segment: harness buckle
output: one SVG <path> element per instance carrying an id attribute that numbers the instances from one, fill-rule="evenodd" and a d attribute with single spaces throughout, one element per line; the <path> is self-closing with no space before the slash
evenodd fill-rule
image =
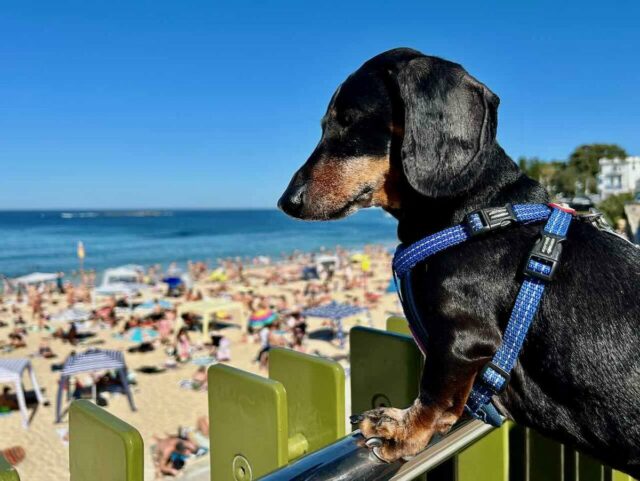
<path id="1" fill-rule="evenodd" d="M 517 222 L 517 218 L 511 204 L 507 204 L 501 207 L 485 208 L 474 211 L 465 216 L 465 224 L 471 237 L 488 232 L 507 227 Z"/>
<path id="2" fill-rule="evenodd" d="M 537 240 L 528 257 L 523 271 L 526 276 L 537 278 L 547 282 L 552 280 L 558 266 L 562 251 L 562 241 L 566 238 L 563 236 L 556 235 L 543 231 L 541 237 Z"/>
<path id="3" fill-rule="evenodd" d="M 492 361 L 489 361 L 481 370 L 478 376 L 479 376 L 480 381 L 490 388 L 497 395 L 502 394 L 506 389 L 511 378 L 510 374 Z M 485 379 L 485 375 L 488 369 L 491 369 L 504 379 L 504 381 L 501 386 L 497 388 L 492 384 Z"/>

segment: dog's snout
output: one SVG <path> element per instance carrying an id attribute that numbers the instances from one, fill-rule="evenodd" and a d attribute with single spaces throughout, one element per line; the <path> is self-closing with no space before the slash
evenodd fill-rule
<path id="1" fill-rule="evenodd" d="M 296 176 L 278 201 L 278 207 L 287 214 L 294 217 L 300 217 L 304 206 L 304 196 L 306 189 L 306 185 L 298 180 L 298 176 Z"/>

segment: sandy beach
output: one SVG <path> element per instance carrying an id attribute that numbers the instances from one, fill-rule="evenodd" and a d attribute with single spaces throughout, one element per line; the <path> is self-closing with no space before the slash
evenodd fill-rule
<path id="1" fill-rule="evenodd" d="M 60 372 L 52 370 L 52 365 L 62 363 L 72 351 L 81 352 L 89 348 L 112 349 L 123 351 L 133 382 L 133 394 L 138 411 L 131 411 L 124 395 L 104 393 L 108 411 L 138 428 L 145 442 L 145 479 L 155 479 L 156 475 L 149 448 L 157 436 L 176 435 L 179 426 L 194 427 L 197 419 L 207 413 L 207 391 L 188 387 L 203 358 L 213 355 L 212 346 L 202 346 L 202 334 L 194 330 L 188 333 L 190 348 L 189 360 L 175 363 L 176 326 L 170 313 L 189 299 L 231 299 L 242 305 L 241 323 L 213 332 L 230 343 L 230 365 L 264 375 L 267 370 L 255 361 L 266 334 L 262 327 L 255 329 L 253 335 L 247 333 L 247 319 L 268 309 L 282 322 L 277 331 L 277 342 L 306 352 L 336 358 L 347 367 L 348 342 L 343 350 L 335 342 L 313 335 L 330 327 L 325 319 L 308 318 L 305 333 L 297 342 L 292 314 L 314 305 L 323 305 L 331 301 L 345 302 L 368 307 L 371 316 L 357 315 L 345 320 L 345 330 L 356 323 L 373 325 L 382 328 L 389 313 L 399 311 L 395 293 L 387 291 L 390 278 L 390 254 L 383 248 L 369 247 L 358 255 L 345 251 L 322 253 L 338 260 L 327 273 L 321 267 L 311 274 L 311 280 L 302 280 L 306 268 L 315 268 L 317 259 L 308 254 L 299 254 L 286 260 L 259 258 L 244 264 L 228 261 L 219 266 L 206 266 L 202 263 L 193 263 L 189 269 L 194 284 L 177 296 L 166 296 L 167 285 L 153 278 L 155 272 L 146 270 L 140 279 L 150 285 L 134 298 L 134 304 L 165 301 L 170 309 L 155 309 L 154 321 L 120 307 L 112 311 L 115 323 L 94 314 L 89 324 L 93 336 L 79 341 L 55 338 L 53 332 L 61 326 L 66 335 L 70 324 L 53 323 L 49 320 L 70 307 L 98 311 L 103 315 L 118 297 L 97 297 L 91 286 L 66 285 L 64 294 L 57 292 L 54 285 L 29 286 L 24 294 L 4 292 L 0 309 L 0 348 L 0 359 L 29 358 L 50 406 L 28 409 L 32 418 L 28 429 L 24 429 L 19 411 L 0 414 L 0 450 L 18 444 L 26 449 L 26 459 L 17 466 L 22 479 L 33 481 L 68 480 L 68 448 L 66 444 L 67 415 L 60 424 L 55 424 L 55 400 Z M 154 351 L 131 353 L 126 351 L 137 343 L 126 339 L 127 333 L 141 322 L 150 330 L 162 330 L 158 320 L 171 321 L 171 332 L 164 344 L 157 338 L 151 342 Z M 138 371 L 144 366 L 166 367 L 163 372 L 150 374 Z M 46 359 L 38 351 L 46 346 L 56 355 Z M 80 380 L 85 386 L 93 381 L 81 375 Z M 18 341 L 9 335 L 26 331 Z M 24 379 L 26 391 L 32 389 L 27 375 Z M 33 315 L 34 300 L 39 314 Z M 22 318 L 27 324 L 14 324 Z M 193 461 L 187 460 L 186 471 Z"/>

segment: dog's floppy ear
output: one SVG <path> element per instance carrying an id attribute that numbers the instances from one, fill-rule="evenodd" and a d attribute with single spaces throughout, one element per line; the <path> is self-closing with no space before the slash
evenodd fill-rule
<path id="1" fill-rule="evenodd" d="M 452 196 L 471 186 L 484 164 L 486 156 L 482 155 L 483 149 L 494 143 L 496 134 L 498 97 L 470 75 L 459 65 L 433 57 L 419 57 L 409 62 L 398 74 L 398 84 L 405 111 L 404 138 L 402 148 L 402 161 L 405 174 L 411 186 L 424 195 L 431 197 Z"/>

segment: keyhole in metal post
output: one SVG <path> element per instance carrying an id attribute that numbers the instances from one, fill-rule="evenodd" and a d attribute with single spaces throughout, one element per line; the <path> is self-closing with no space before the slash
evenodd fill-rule
<path id="1" fill-rule="evenodd" d="M 379 393 L 381 394 L 376 394 L 372 399 L 372 408 L 376 408 L 387 407 L 391 406 L 391 403 L 389 399 L 386 395 Z"/>

